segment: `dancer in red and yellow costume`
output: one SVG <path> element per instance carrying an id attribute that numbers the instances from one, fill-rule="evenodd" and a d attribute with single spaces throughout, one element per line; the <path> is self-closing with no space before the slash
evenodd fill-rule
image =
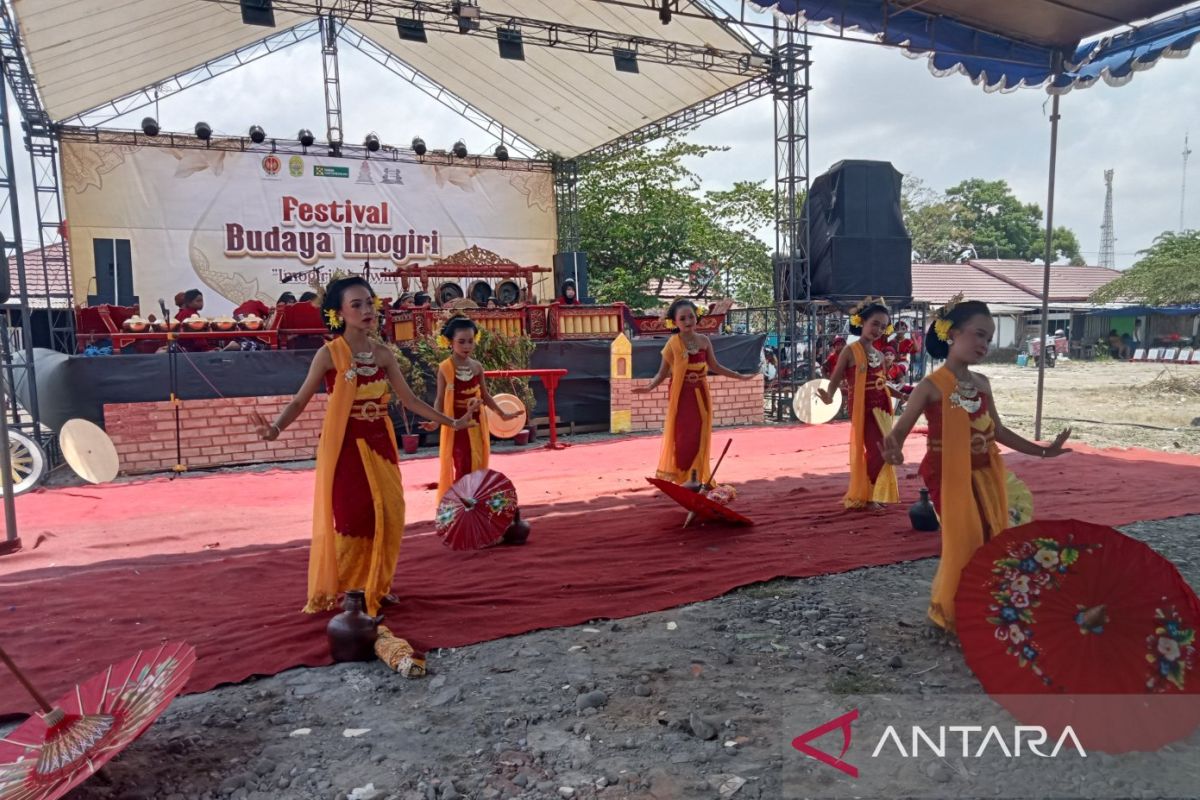
<path id="1" fill-rule="evenodd" d="M 448 417 L 462 414 L 472 407 L 475 424 L 466 429 L 442 430 L 439 449 L 440 469 L 436 499 L 438 503 L 456 480 L 471 472 L 488 468 L 490 452 L 490 433 L 486 416 L 480 406 L 485 406 L 506 421 L 520 415 L 505 412 L 496 404 L 487 389 L 482 364 L 472 358 L 480 333 L 475 322 L 464 316 L 454 316 L 444 325 L 439 336 L 439 345 L 452 349 L 452 355 L 439 364 L 437 378 L 437 397 L 441 399 L 443 413 Z M 422 424 L 426 430 L 433 431 L 441 427 L 435 421 Z"/>
<path id="2" fill-rule="evenodd" d="M 338 335 L 318 351 L 300 391 L 271 424 L 256 413 L 253 417 L 262 440 L 273 441 L 299 416 L 323 383 L 329 395 L 317 452 L 312 543 L 310 553 L 307 602 L 303 610 L 310 613 L 334 609 L 338 593 L 355 589 L 364 590 L 368 613 L 374 615 L 385 601 L 395 601 L 389 594 L 405 524 L 405 507 L 395 434 L 387 410 L 392 396 L 419 415 L 459 429 L 469 427 L 474 406 L 457 419 L 450 419 L 415 396 L 405 380 L 390 348 L 371 337 L 377 326 L 379 302 L 369 284 L 359 276 L 333 280 L 325 290 L 322 306 L 328 329 Z"/>
<path id="3" fill-rule="evenodd" d="M 682 485 L 694 475 L 697 481 L 707 484 L 711 477 L 709 460 L 713 413 L 712 399 L 707 380 L 708 373 L 745 380 L 753 379 L 755 374 L 743 375 L 721 365 L 717 359 L 710 339 L 696 330 L 701 313 L 691 300 L 679 299 L 670 306 L 666 315 L 666 325 L 675 331 L 661 352 L 662 360 L 658 372 L 648 385 L 632 389 L 636 394 L 653 392 L 669 375 L 670 387 L 662 447 L 656 477 Z"/>
<path id="4" fill-rule="evenodd" d="M 891 397 L 883 354 L 876 344 L 891 333 L 890 313 L 880 299 L 867 298 L 851 309 L 850 331 L 860 338 L 842 351 L 826 387 L 820 390 L 820 398 L 827 404 L 832 402 L 834 387 L 839 387 L 844 377 L 848 390 L 847 406 L 850 410 L 851 426 L 850 457 L 850 485 L 843 502 L 846 509 L 880 511 L 884 504 L 898 502 L 899 498 L 895 471 L 884 461 L 881 449 L 882 438 L 891 430 L 892 414 Z"/>
<path id="5" fill-rule="evenodd" d="M 884 454 L 890 465 L 903 464 L 903 442 L 923 412 L 929 425 L 927 452 L 919 468 L 941 521 L 941 559 L 932 585 L 929 618 L 939 626 L 953 632 L 955 625 L 955 597 L 961 572 L 977 549 L 1009 526 L 1006 473 L 997 443 L 1025 454 L 1047 458 L 1061 455 L 1071 431 L 1068 427 L 1051 444 L 1043 446 L 1023 438 L 1002 424 L 987 377 L 969 370 L 986 356 L 996 327 L 986 303 L 956 300 L 939 310 L 925 338 L 926 350 L 935 359 L 945 359 L 945 364 L 922 381 L 913 392 L 908 407 L 884 442 Z"/>

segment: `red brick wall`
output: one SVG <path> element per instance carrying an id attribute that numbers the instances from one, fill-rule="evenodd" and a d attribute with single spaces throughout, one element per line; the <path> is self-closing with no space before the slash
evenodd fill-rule
<path id="1" fill-rule="evenodd" d="M 314 458 L 326 401 L 326 395 L 316 395 L 303 413 L 275 442 L 266 443 L 259 440 L 249 416 L 254 410 L 272 422 L 291 399 L 287 396 L 183 401 L 181 408 L 182 462 L 190 469 Z M 122 471 L 131 474 L 171 470 L 176 464 L 174 410 L 169 402 L 105 404 L 105 428 L 118 452 Z"/>
<path id="2" fill-rule="evenodd" d="M 714 408 L 714 426 L 763 424 L 764 420 L 763 389 L 762 375 L 745 381 L 719 376 L 709 376 L 708 380 Z M 632 431 L 661 430 L 664 423 L 668 396 L 668 382 L 664 382 L 658 389 L 648 394 L 631 394 L 632 387 L 648 385 L 651 379 L 634 379 L 630 381 L 614 382 L 610 399 L 616 409 L 623 400 L 625 392 L 629 392 L 632 414 Z"/>

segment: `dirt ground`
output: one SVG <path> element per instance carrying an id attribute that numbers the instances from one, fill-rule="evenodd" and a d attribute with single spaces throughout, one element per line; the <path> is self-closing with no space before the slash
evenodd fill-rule
<path id="1" fill-rule="evenodd" d="M 840 797 L 828 783 L 795 782 L 784 768 L 796 730 L 780 703 L 802 691 L 818 692 L 835 704 L 862 693 L 934 700 L 955 695 L 979 695 L 980 689 L 955 642 L 933 631 L 923 619 L 934 559 L 804 579 L 749 586 L 714 600 L 633 618 L 546 631 L 429 655 L 430 676 L 416 680 L 401 679 L 378 662 L 301 670 L 180 698 L 137 744 L 70 796 L 74 800 L 308 800 L 455 800 L 459 798 L 611 798 L 615 800 Z M 1097 446 L 1137 446 L 1175 452 L 1200 453 L 1200 367 L 1061 362 L 1047 373 L 1047 431 L 1072 424 L 1079 439 Z M 1116 771 L 1100 785 L 1086 785 L 1091 772 L 1081 771 L 1060 797 L 1196 797 L 1199 777 L 1181 791 L 1163 790 L 1162 776 L 1185 780 L 1172 761 L 1151 769 L 1120 756 L 1101 762 Z M 917 797 L 1043 797 L 1045 792 L 987 780 L 954 755 L 925 767 Z M 1171 559 L 1194 587 L 1200 585 L 1200 516 L 1132 525 L 1128 531 Z M 1011 427 L 1032 437 L 1035 369 L 987 365 L 1001 411 Z M 1200 732 L 1179 747 L 1200 748 Z"/>

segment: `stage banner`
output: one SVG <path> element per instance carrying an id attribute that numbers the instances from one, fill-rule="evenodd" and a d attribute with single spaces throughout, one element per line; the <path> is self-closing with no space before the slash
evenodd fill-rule
<path id="1" fill-rule="evenodd" d="M 122 239 L 129 242 L 133 289 L 146 315 L 164 298 L 172 314 L 175 294 L 195 287 L 205 293 L 205 316 L 225 313 L 250 298 L 272 305 L 283 291 L 302 293 L 313 278 L 323 283 L 334 269 L 367 274 L 380 295 L 393 297 L 418 288 L 412 279 L 403 287 L 378 275 L 395 269 L 443 262 L 551 266 L 557 238 L 552 173 L 516 163 L 505 169 L 475 167 L 470 160 L 448 164 L 410 163 L 381 158 L 367 159 L 136 145 L 103 137 L 99 142 L 62 141 L 63 182 L 75 297 L 81 302 L 97 292 L 96 251 L 123 253 Z M 533 286 L 533 299 L 549 300 L 554 294 L 549 272 Z"/>

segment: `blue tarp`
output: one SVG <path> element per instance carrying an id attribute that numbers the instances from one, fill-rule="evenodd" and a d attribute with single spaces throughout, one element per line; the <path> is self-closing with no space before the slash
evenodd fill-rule
<path id="1" fill-rule="evenodd" d="M 1151 315 L 1174 316 L 1181 316 L 1200 315 L 1200 305 L 1188 306 L 1178 306 L 1152 307 L 1143 305 L 1118 308 L 1102 309 L 1095 309 L 1086 313 L 1090 316 L 1147 316 Z"/>
<path id="2" fill-rule="evenodd" d="M 1101 79 L 1113 86 L 1129 82 L 1135 72 L 1151 68 L 1162 57 L 1185 57 L 1200 32 L 1200 10 L 1183 11 L 1124 33 L 1092 41 L 1062 52 L 1063 71 L 1055 78 L 1054 67 L 1059 54 L 1054 48 L 992 33 L 946 16 L 931 14 L 919 8 L 903 9 L 882 0 L 745 0 L 750 7 L 774 12 L 845 31 L 861 31 L 881 42 L 902 48 L 907 52 L 928 57 L 930 69 L 935 75 L 963 74 L 988 91 L 1009 91 L 1024 86 L 1047 86 L 1049 92 L 1064 93 L 1074 88 L 1087 88 Z"/>

